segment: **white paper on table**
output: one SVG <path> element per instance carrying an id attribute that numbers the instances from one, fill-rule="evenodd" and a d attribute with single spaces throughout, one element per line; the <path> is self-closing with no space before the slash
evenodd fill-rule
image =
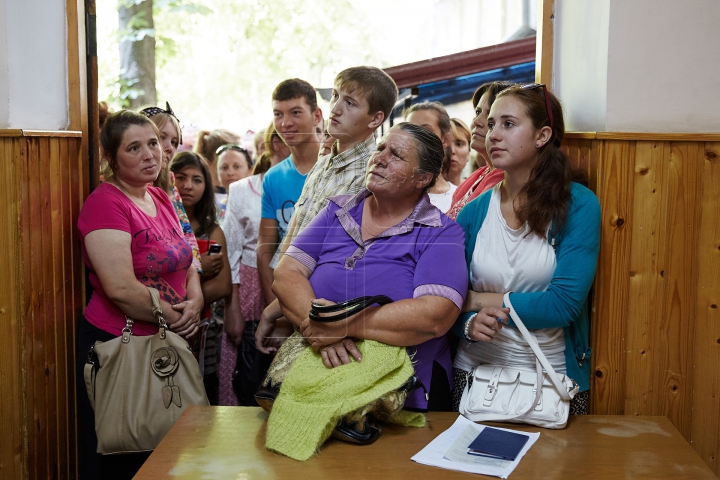
<path id="1" fill-rule="evenodd" d="M 500 429 L 526 435 L 530 438 L 518 455 L 515 461 L 500 460 L 467 454 L 467 448 L 472 441 L 486 426 L 477 424 L 460 415 L 451 427 L 437 437 L 411 459 L 417 463 L 470 473 L 474 473 L 507 478 L 517 466 L 526 453 L 539 437 L 539 432 L 531 433 L 508 429 Z M 455 461 L 445 458 L 446 454 L 451 458 L 470 457 L 463 461 Z M 467 443 L 464 438 L 460 441 L 461 437 L 467 437 Z"/>

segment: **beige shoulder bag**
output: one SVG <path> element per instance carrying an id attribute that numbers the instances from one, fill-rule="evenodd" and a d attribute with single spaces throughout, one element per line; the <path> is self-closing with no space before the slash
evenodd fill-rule
<path id="1" fill-rule="evenodd" d="M 96 342 L 88 353 L 88 360 L 83 370 L 88 396 L 95 415 L 95 427 L 98 441 L 97 452 L 103 454 L 128 453 L 153 450 L 172 426 L 188 405 L 209 405 L 197 362 L 184 339 L 170 331 L 163 317 L 157 290 L 149 287 L 154 313 L 160 325 L 159 333 L 151 336 L 132 336 L 133 320 L 126 316 L 126 324 L 121 336 L 107 342 Z"/>

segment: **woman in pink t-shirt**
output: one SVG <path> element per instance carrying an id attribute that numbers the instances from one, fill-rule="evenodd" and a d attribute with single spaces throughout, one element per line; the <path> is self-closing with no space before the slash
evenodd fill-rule
<path id="1" fill-rule="evenodd" d="M 81 469 L 83 478 L 101 478 L 111 472 L 121 478 L 132 478 L 149 453 L 114 456 L 97 455 L 93 415 L 82 380 L 82 370 L 89 348 L 97 341 L 107 341 L 119 336 L 126 323 L 125 315 L 135 320 L 134 335 L 151 335 L 159 330 L 153 314 L 148 286 L 156 288 L 160 292 L 162 312 L 171 330 L 187 339 L 197 332 L 203 301 L 197 269 L 191 267 L 192 252 L 181 231 L 178 218 L 167 194 L 161 188 L 149 187 L 159 173 L 162 155 L 157 127 L 144 116 L 124 109 L 108 116 L 100 136 L 104 159 L 108 161 L 105 170 L 105 182 L 93 191 L 83 205 L 77 222 L 82 242 L 82 255 L 89 272 L 89 278 L 93 291 L 77 333 L 78 404 L 81 439 Z"/>

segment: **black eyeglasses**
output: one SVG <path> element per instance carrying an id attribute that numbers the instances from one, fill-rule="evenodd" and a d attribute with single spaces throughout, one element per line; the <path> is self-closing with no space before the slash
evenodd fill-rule
<path id="1" fill-rule="evenodd" d="M 533 90 L 537 88 L 541 88 L 543 89 L 546 106 L 547 112 L 549 119 L 551 129 L 554 133 L 554 122 L 552 112 L 552 106 L 549 94 L 545 84 L 528 84 L 521 87 L 522 89 Z"/>
<path id="2" fill-rule="evenodd" d="M 233 150 L 248 154 L 248 152 L 245 148 L 238 144 L 226 144 L 221 146 L 215 151 L 215 155 L 218 156 L 228 150 Z"/>

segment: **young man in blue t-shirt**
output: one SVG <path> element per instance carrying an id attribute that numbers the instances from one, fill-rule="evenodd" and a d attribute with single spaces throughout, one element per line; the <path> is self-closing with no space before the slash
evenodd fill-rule
<path id="1" fill-rule="evenodd" d="M 317 130 L 322 120 L 322 113 L 318 107 L 315 90 L 309 83 L 299 79 L 289 79 L 280 83 L 273 92 L 272 101 L 275 128 L 283 141 L 289 146 L 292 155 L 267 171 L 263 181 L 262 209 L 257 248 L 257 266 L 262 292 L 268 304 L 276 298 L 271 289 L 273 279 L 273 269 L 269 266 L 273 256 L 284 236 L 294 211 L 294 206 L 300 196 L 307 175 L 317 161 L 320 145 Z"/>

